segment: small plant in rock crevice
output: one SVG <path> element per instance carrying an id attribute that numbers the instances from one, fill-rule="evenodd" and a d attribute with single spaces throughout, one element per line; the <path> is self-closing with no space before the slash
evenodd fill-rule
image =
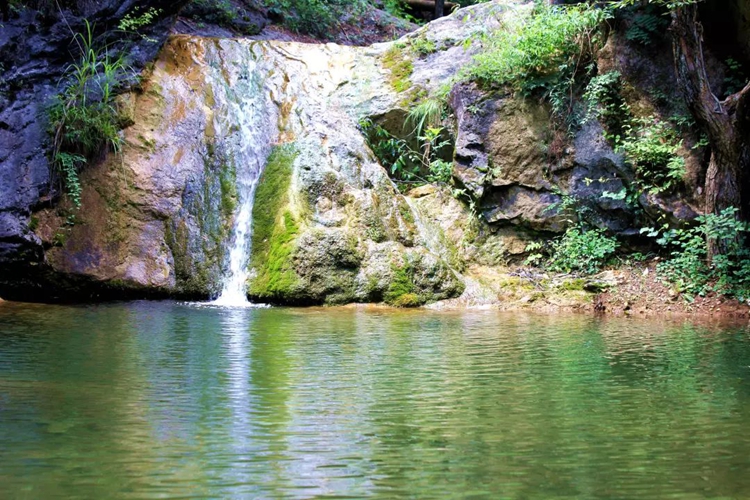
<path id="1" fill-rule="evenodd" d="M 136 6 L 132 11 L 124 16 L 118 24 L 118 30 L 119 30 L 125 33 L 135 33 L 145 40 L 153 43 L 157 41 L 140 33 L 141 29 L 154 23 L 162 13 L 162 9 L 156 9 L 152 7 L 144 10 Z"/>
<path id="2" fill-rule="evenodd" d="M 110 57 L 106 50 L 98 50 L 94 47 L 93 27 L 86 21 L 86 32 L 75 34 L 74 39 L 81 52 L 79 61 L 69 66 L 66 77 L 69 82 L 61 93 L 55 97 L 47 111 L 49 123 L 49 130 L 52 140 L 52 163 L 60 175 L 67 194 L 76 207 L 80 207 L 80 193 L 81 189 L 78 173 L 88 162 L 97 158 L 108 149 L 119 152 L 121 141 L 119 134 L 121 117 L 114 100 L 118 74 L 126 68 L 123 59 Z"/>
<path id="3" fill-rule="evenodd" d="M 360 127 L 364 134 L 368 144 L 384 167 L 388 170 L 395 182 L 404 187 L 431 182 L 442 183 L 447 183 L 451 180 L 453 164 L 449 161 L 444 160 L 442 156 L 448 148 L 452 148 L 452 142 L 445 135 L 443 126 L 428 126 L 430 120 L 426 118 L 422 120 L 417 119 L 411 132 L 404 138 L 396 137 L 380 126 L 368 119 L 360 120 Z M 416 147 L 411 144 L 416 141 Z"/>

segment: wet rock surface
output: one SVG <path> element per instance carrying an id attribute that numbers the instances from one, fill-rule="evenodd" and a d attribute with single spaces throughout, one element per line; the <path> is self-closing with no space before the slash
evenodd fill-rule
<path id="1" fill-rule="evenodd" d="M 205 298 L 215 296 L 227 271 L 228 250 L 247 171 L 265 168 L 255 199 L 248 293 L 253 300 L 275 303 L 310 304 L 384 301 L 397 306 L 417 306 L 466 294 L 483 301 L 497 300 L 502 279 L 482 279 L 491 269 L 522 261 L 528 242 L 564 231 L 569 215 L 556 210 L 564 192 L 574 196 L 591 208 L 596 225 L 629 237 L 646 217 L 684 219 L 696 215 L 690 204 L 677 196 L 644 196 L 638 214 L 622 200 L 601 195 L 620 191 L 632 178 L 632 171 L 606 141 L 600 124 L 588 121 L 572 137 L 561 138 L 550 122 L 549 110 L 539 102 L 466 84 L 456 85 L 449 98 L 451 115 L 445 122 L 455 144 L 453 171 L 455 190 L 430 185 L 402 195 L 367 144 L 358 122 L 367 117 L 395 134 L 402 132 L 409 109 L 422 97 L 431 95 L 472 59 L 479 42 L 461 43 L 473 33 L 501 26 L 505 16 L 528 16 L 529 4 L 500 0 L 461 10 L 397 41 L 364 47 L 176 35 L 167 40 L 142 87 L 121 97 L 134 122 L 123 131 L 124 148 L 83 173 L 83 208 L 70 221 L 65 200 L 58 201 L 43 147 L 46 129 L 39 118 L 41 102 L 54 91 L 66 59 L 54 60 L 71 37 L 59 27 L 51 26 L 35 55 L 49 62 L 42 73 L 30 59 L 5 72 L 19 89 L 4 101 L 0 121 L 0 266 L 22 261 L 24 272 L 0 273 L 0 296 L 54 300 L 66 295 L 93 297 L 163 296 Z M 131 49 L 144 62 L 151 59 L 164 37 L 151 44 L 135 41 Z M 0 54 L 25 34 L 12 22 L 9 31 L 0 35 Z M 119 10 L 103 9 L 92 14 L 111 23 L 128 10 L 124 2 Z M 436 50 L 423 54 L 410 48 L 416 39 L 430 42 Z"/>
<path id="2" fill-rule="evenodd" d="M 86 19 L 92 24 L 96 43 L 110 47 L 110 54 L 125 54 L 133 75 L 155 57 L 169 31 L 174 15 L 186 1 L 168 2 L 149 0 L 144 2 L 107 0 L 99 2 L 68 2 L 62 10 L 44 2 L 39 10 L 25 9 L 11 14 L 0 30 L 0 269 L 0 275 L 5 287 L 12 286 L 27 269 L 20 269 L 17 264 L 43 263 L 43 244 L 29 227 L 33 210 L 54 202 L 58 194 L 48 160 L 45 110 L 51 96 L 55 95 L 65 83 L 63 76 L 69 64 L 77 60 L 77 48 L 73 42 L 74 33 L 84 33 Z M 129 13 L 141 12 L 155 8 L 160 13 L 151 25 L 143 28 L 142 35 L 130 36 L 113 31 L 121 19 Z"/>

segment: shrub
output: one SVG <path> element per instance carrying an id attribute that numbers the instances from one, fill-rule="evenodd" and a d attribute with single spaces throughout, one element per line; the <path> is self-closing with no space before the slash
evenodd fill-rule
<path id="1" fill-rule="evenodd" d="M 680 291 L 690 294 L 704 295 L 709 292 L 715 292 L 745 300 L 750 299 L 750 251 L 747 247 L 747 234 L 750 229 L 748 223 L 737 220 L 737 208 L 728 208 L 717 214 L 708 214 L 700 216 L 696 219 L 697 225 L 686 229 L 672 229 L 661 232 L 650 228 L 645 228 L 641 231 L 657 239 L 658 244 L 670 250 L 670 258 L 657 266 L 658 272 L 668 281 L 676 285 Z M 723 251 L 709 262 L 707 252 L 707 242 L 718 245 Z"/>
<path id="2" fill-rule="evenodd" d="M 229 0 L 192 0 L 185 8 L 182 13 L 183 15 L 197 18 L 203 21 L 221 26 L 226 26 L 231 27 L 238 18 L 238 12 Z"/>
<path id="3" fill-rule="evenodd" d="M 678 153 L 682 143 L 674 127 L 653 116 L 634 118 L 631 109 L 621 95 L 622 85 L 620 72 L 613 71 L 592 78 L 583 96 L 589 107 L 587 117 L 599 119 L 605 129 L 605 136 L 616 149 L 623 154 L 635 171 L 635 188 L 653 193 L 667 192 L 677 187 L 682 181 L 685 174 L 685 160 Z M 688 120 L 682 117 L 672 117 L 675 127 L 689 128 Z M 630 193 L 632 198 L 637 198 L 640 193 Z"/>
<path id="4" fill-rule="evenodd" d="M 665 123 L 656 121 L 651 117 L 632 120 L 630 125 L 625 126 L 625 135 L 618 146 L 619 150 L 623 152 L 635 170 L 636 180 L 641 189 L 654 193 L 666 192 L 674 188 L 681 183 L 685 173 L 685 159 L 678 155 L 678 151 L 682 144 L 675 131 Z"/>
<path id="5" fill-rule="evenodd" d="M 300 33 L 313 35 L 323 38 L 330 38 L 331 28 L 339 23 L 342 18 L 349 17 L 359 17 L 369 5 L 363 0 L 266 0 L 266 6 L 278 12 L 284 16 L 284 24 L 294 31 Z"/>
<path id="6" fill-rule="evenodd" d="M 541 262 L 548 269 L 552 271 L 569 273 L 574 271 L 589 274 L 597 273 L 618 248 L 619 244 L 615 238 L 607 235 L 603 229 L 595 228 L 590 221 L 592 217 L 592 209 L 573 196 L 560 193 L 562 200 L 558 203 L 550 206 L 548 210 L 554 210 L 557 214 L 568 217 L 569 226 L 565 233 L 551 242 L 546 253 L 544 245 L 538 242 L 532 242 L 527 245 L 526 252 L 531 252 L 526 261 L 526 265 L 537 265 Z M 544 252 L 549 256 L 545 261 Z"/>
<path id="7" fill-rule="evenodd" d="M 612 15 L 607 11 L 587 5 L 567 6 L 550 6 L 538 3 L 531 18 L 515 25 L 506 26 L 489 36 L 486 50 L 474 57 L 473 63 L 463 76 L 486 86 L 508 86 L 524 94 L 539 92 L 550 100 L 555 114 L 563 118 L 571 109 L 570 91 L 584 60 L 592 55 L 597 43 L 596 31 L 600 23 Z"/>
<path id="8" fill-rule="evenodd" d="M 580 225 L 568 229 L 563 236 L 552 242 L 552 249 L 551 256 L 548 262 L 548 268 L 553 271 L 564 272 L 578 271 L 588 274 L 596 273 L 616 251 L 619 245 L 615 239 L 606 235 L 602 229 L 587 229 Z"/>

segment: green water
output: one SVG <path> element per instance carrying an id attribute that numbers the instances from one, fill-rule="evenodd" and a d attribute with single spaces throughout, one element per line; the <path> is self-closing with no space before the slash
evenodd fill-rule
<path id="1" fill-rule="evenodd" d="M 745 325 L 726 326 L 574 316 L 541 316 L 475 311 L 452 313 L 333 309 L 287 309 L 221 310 L 170 303 L 133 303 L 78 307 L 0 304 L 0 498 L 322 498 L 326 497 L 576 499 L 750 498 L 750 329 Z"/>

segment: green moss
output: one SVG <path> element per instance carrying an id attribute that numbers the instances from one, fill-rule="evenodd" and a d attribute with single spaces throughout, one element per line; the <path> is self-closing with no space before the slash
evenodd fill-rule
<path id="1" fill-rule="evenodd" d="M 296 246 L 295 242 L 299 232 L 299 227 L 291 213 L 287 211 L 283 215 L 283 224 L 276 224 L 268 245 L 268 251 L 264 259 L 263 265 L 257 268 L 258 274 L 251 287 L 251 293 L 254 295 L 276 297 L 293 294 L 295 287 L 299 280 L 291 265 L 291 258 Z"/>
<path id="2" fill-rule="evenodd" d="M 398 297 L 393 301 L 391 305 L 398 307 L 406 307 L 404 308 L 413 307 L 418 307 L 422 305 L 424 301 L 416 294 L 412 293 L 408 293 L 402 295 Z"/>
<path id="3" fill-rule="evenodd" d="M 178 285 L 182 292 L 187 293 L 204 294 L 215 286 L 211 278 L 212 253 L 207 252 L 206 256 L 209 258 L 209 262 L 201 262 L 194 259 L 189 249 L 189 230 L 184 220 L 174 223 L 170 222 L 166 224 L 165 233 L 165 239 L 173 255 L 175 273 Z"/>
<path id="4" fill-rule="evenodd" d="M 389 70 L 389 76 L 388 80 L 391 86 L 398 92 L 402 92 L 410 88 L 412 85 L 410 78 L 413 72 L 413 65 L 411 61 L 407 56 L 402 49 L 394 45 L 383 55 L 382 63 L 385 68 Z"/>
<path id="5" fill-rule="evenodd" d="M 429 94 L 425 88 L 421 86 L 415 86 L 410 88 L 409 92 L 406 92 L 403 98 L 399 102 L 399 106 L 405 109 L 410 109 L 414 107 L 424 100 L 428 98 Z"/>
<path id="6" fill-rule="evenodd" d="M 269 158 L 268 163 L 262 175 L 256 192 L 253 213 L 254 221 L 251 265 L 256 271 L 256 275 L 250 284 L 249 290 L 251 295 L 259 297 L 277 298 L 281 296 L 288 298 L 292 295 L 299 280 L 292 266 L 291 258 L 296 248 L 296 240 L 299 234 L 299 226 L 293 214 L 288 210 L 289 198 L 288 194 L 292 173 L 292 165 L 298 153 L 292 144 L 275 147 Z"/>
<path id="7" fill-rule="evenodd" d="M 221 197 L 221 209 L 224 217 L 228 219 L 233 215 L 236 208 L 238 198 L 238 194 L 236 186 L 236 170 L 233 164 L 225 163 L 222 167 L 220 171 L 219 177 Z"/>
<path id="8" fill-rule="evenodd" d="M 399 211 L 403 219 L 408 223 L 412 225 L 415 223 L 414 217 L 408 205 L 402 202 L 399 206 Z"/>
<path id="9" fill-rule="evenodd" d="M 500 281 L 499 284 L 502 289 L 509 292 L 521 292 L 534 291 L 535 289 L 534 285 L 530 281 L 523 279 L 519 277 L 512 276 L 508 276 L 508 277 Z"/>
<path id="10" fill-rule="evenodd" d="M 33 232 L 38 228 L 39 222 L 39 218 L 36 216 L 31 216 L 29 221 L 28 228 L 29 230 Z"/>
<path id="11" fill-rule="evenodd" d="M 268 252 L 271 238 L 278 219 L 283 212 L 283 208 L 288 204 L 288 192 L 291 181 L 293 163 L 298 154 L 293 145 L 283 145 L 275 147 L 268 159 L 267 165 L 260 179 L 255 195 L 253 211 L 253 253 L 263 254 Z"/>
<path id="12" fill-rule="evenodd" d="M 416 293 L 417 289 L 413 279 L 414 269 L 408 264 L 401 267 L 393 267 L 394 274 L 393 279 L 384 295 L 384 301 L 389 304 L 398 307 L 416 307 L 425 303 L 425 299 Z"/>
<path id="13" fill-rule="evenodd" d="M 580 279 L 574 279 L 566 280 L 561 283 L 556 288 L 561 291 L 583 291 L 586 280 L 578 278 Z"/>
<path id="14" fill-rule="evenodd" d="M 191 188 L 185 191 L 182 210 L 166 223 L 166 241 L 173 255 L 175 273 L 178 288 L 184 293 L 199 294 L 214 293 L 218 291 L 221 272 L 228 250 L 226 243 L 230 236 L 234 214 L 238 198 L 234 160 L 219 143 L 208 141 L 206 145 L 206 152 L 203 157 L 204 162 L 203 177 L 191 180 Z"/>

